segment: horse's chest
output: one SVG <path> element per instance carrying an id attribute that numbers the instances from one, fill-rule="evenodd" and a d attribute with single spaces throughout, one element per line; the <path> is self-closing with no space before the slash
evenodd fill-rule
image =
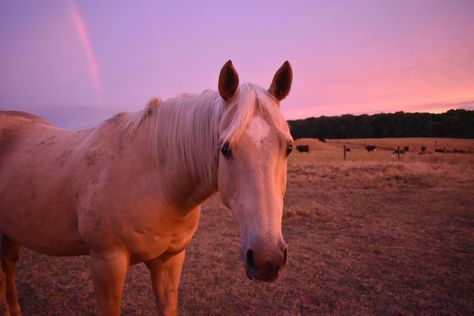
<path id="1" fill-rule="evenodd" d="M 166 222 L 156 225 L 155 229 L 136 232 L 130 241 L 132 241 L 129 247 L 132 257 L 132 261 L 137 262 L 142 262 L 157 258 L 158 257 L 165 257 L 172 256 L 181 252 L 187 247 L 196 230 L 199 217 L 199 211 L 196 216 L 189 218 L 185 221 L 173 223 L 174 222 Z"/>
<path id="2" fill-rule="evenodd" d="M 193 233 L 187 233 L 189 234 L 175 235 L 170 236 L 166 235 L 144 236 L 136 238 L 129 246 L 129 250 L 131 257 L 132 264 L 134 263 L 145 262 L 160 257 L 167 257 L 172 256 L 181 252 L 185 249 L 192 237 Z"/>

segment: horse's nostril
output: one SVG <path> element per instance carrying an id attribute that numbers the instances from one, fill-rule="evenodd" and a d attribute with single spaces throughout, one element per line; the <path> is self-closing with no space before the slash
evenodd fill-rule
<path id="1" fill-rule="evenodd" d="M 285 247 L 284 252 L 284 256 L 283 263 L 284 267 L 287 263 L 288 251 L 288 247 Z"/>
<path id="2" fill-rule="evenodd" d="M 246 253 L 246 260 L 247 268 L 251 269 L 252 270 L 256 270 L 256 265 L 253 251 L 250 249 L 248 249 Z"/>

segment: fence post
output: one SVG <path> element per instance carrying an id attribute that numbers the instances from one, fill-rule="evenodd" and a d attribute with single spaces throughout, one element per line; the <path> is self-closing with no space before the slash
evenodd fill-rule
<path id="1" fill-rule="evenodd" d="M 400 146 L 397 146 L 397 156 L 399 160 L 400 158 Z"/>
<path id="2" fill-rule="evenodd" d="M 446 148 L 447 147 L 443 146 L 443 163 L 446 163 Z"/>
<path id="3" fill-rule="evenodd" d="M 346 145 L 344 145 L 343 148 L 343 152 L 344 162 L 346 159 Z"/>

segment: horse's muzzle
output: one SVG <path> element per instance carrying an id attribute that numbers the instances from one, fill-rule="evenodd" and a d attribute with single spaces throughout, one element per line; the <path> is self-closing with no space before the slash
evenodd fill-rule
<path id="1" fill-rule="evenodd" d="M 286 243 L 283 248 L 270 254 L 266 253 L 259 253 L 249 248 L 246 252 L 245 259 L 245 265 L 247 276 L 250 280 L 255 280 L 267 282 L 271 282 L 276 281 L 279 277 L 282 267 L 286 265 L 287 262 L 288 250 Z"/>

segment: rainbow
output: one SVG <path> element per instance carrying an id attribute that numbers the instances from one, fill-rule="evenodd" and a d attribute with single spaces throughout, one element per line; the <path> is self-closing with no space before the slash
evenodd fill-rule
<path id="1" fill-rule="evenodd" d="M 94 87 L 98 93 L 100 91 L 102 86 L 101 79 L 98 67 L 97 62 L 87 29 L 83 19 L 77 7 L 72 0 L 69 1 L 69 6 L 72 17 L 83 47 L 89 64 L 90 73 L 93 81 Z"/>

